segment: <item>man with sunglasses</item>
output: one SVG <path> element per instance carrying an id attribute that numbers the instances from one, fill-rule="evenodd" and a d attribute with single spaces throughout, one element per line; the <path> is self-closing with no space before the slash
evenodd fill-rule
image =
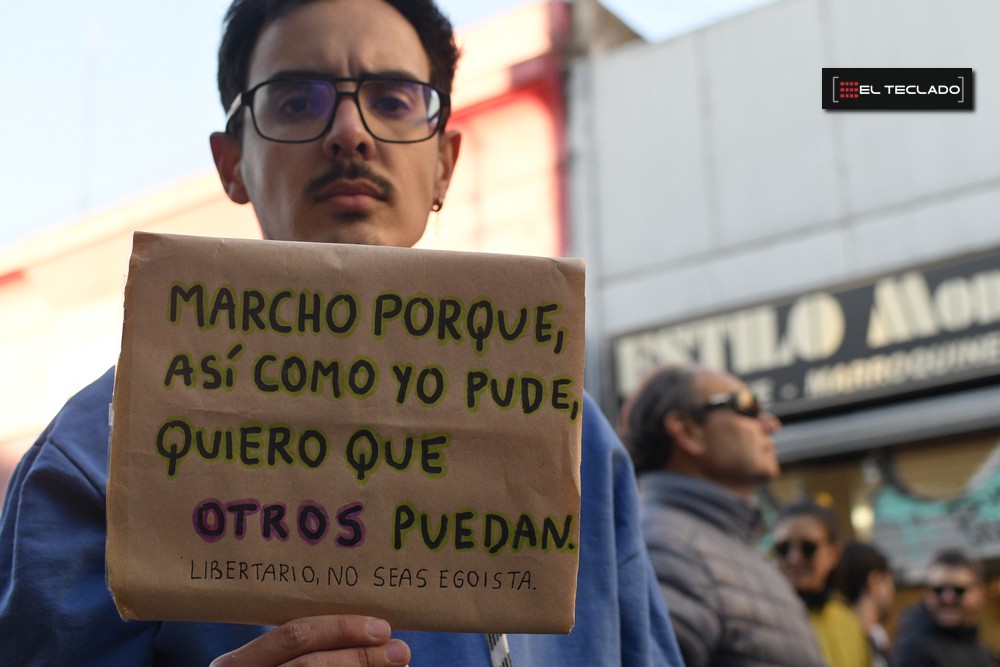
<path id="1" fill-rule="evenodd" d="M 383 620 L 357 615 L 323 616 L 292 621 L 276 629 L 216 624 L 121 621 L 104 582 L 105 492 L 108 472 L 108 411 L 114 374 L 110 371 L 71 400 L 21 462 L 9 486 L 0 529 L 0 663 L 5 665 L 198 666 L 240 666 L 296 665 L 470 667 L 579 665 L 680 667 L 681 661 L 638 527 L 637 494 L 627 454 L 594 402 L 587 396 L 583 413 L 581 539 L 575 627 L 569 635 L 497 635 L 392 631 Z M 252 203 L 265 239 L 411 246 L 421 237 L 430 212 L 442 207 L 461 144 L 458 132 L 446 130 L 450 91 L 458 56 L 451 25 L 431 0 L 235 0 L 229 9 L 219 56 L 218 79 L 227 128 L 210 136 L 212 152 L 225 192 L 236 204 Z"/>
<path id="2" fill-rule="evenodd" d="M 986 602 L 987 596 L 980 564 L 971 560 L 960 550 L 948 549 L 936 554 L 927 568 L 923 600 L 903 612 L 898 625 L 895 647 L 892 656 L 893 664 L 902 667 L 992 667 L 998 664 L 996 657 L 978 640 L 978 617 Z"/>
<path id="3" fill-rule="evenodd" d="M 817 667 L 825 664 L 804 607 L 789 584 L 768 559 L 754 547 L 767 528 L 751 497 L 780 472 L 771 436 L 781 425 L 776 416 L 763 409 L 755 396 L 737 377 L 702 366 L 666 366 L 655 371 L 622 408 L 622 429 L 639 477 L 643 531 L 687 667 L 728 666 Z"/>

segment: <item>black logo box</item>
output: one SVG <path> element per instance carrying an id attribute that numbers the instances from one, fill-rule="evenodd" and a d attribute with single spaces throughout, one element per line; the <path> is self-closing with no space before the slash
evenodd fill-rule
<path id="1" fill-rule="evenodd" d="M 972 68 L 822 68 L 822 108 L 831 111 L 887 110 L 974 111 L 974 74 Z"/>

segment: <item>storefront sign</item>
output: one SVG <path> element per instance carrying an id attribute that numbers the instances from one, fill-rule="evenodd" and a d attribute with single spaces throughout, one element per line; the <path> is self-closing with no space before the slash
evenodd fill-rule
<path id="1" fill-rule="evenodd" d="M 746 380 L 779 415 L 796 414 L 1000 375 L 1000 251 L 948 263 L 891 274 L 862 284 L 802 294 L 788 300 L 760 305 L 622 336 L 612 341 L 617 399 L 622 399 L 637 387 L 646 373 L 659 364 L 697 362 L 726 370 Z"/>

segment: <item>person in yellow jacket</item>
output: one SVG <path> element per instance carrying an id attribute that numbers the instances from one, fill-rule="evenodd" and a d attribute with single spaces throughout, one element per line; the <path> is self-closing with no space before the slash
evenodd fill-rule
<path id="1" fill-rule="evenodd" d="M 817 634 L 824 656 L 831 667 L 872 667 L 872 656 L 865 629 L 855 612 L 835 592 L 831 576 L 840 560 L 841 546 L 838 536 L 837 518 L 834 512 L 811 501 L 807 500 L 794 503 L 783 509 L 773 531 L 774 543 L 773 549 L 780 567 L 808 608 L 810 621 Z"/>

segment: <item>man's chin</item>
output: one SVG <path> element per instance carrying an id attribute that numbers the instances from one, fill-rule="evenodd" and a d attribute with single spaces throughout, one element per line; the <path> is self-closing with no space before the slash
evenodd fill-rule
<path id="1" fill-rule="evenodd" d="M 958 627 L 964 624 L 964 618 L 962 612 L 955 613 L 943 612 L 939 610 L 937 617 L 938 624 L 945 627 Z"/>
<path id="2" fill-rule="evenodd" d="M 392 247 L 410 247 L 418 241 L 420 237 L 412 238 L 412 232 L 416 232 L 400 222 L 391 222 L 375 217 L 364 215 L 351 216 L 340 214 L 336 219 L 325 221 L 323 226 L 315 229 L 315 233 L 309 235 L 319 242 Z"/>
<path id="3" fill-rule="evenodd" d="M 331 234 L 319 242 L 356 245 L 379 246 L 383 246 L 388 245 L 378 235 L 372 234 Z"/>
<path id="4" fill-rule="evenodd" d="M 762 487 L 777 479 L 780 475 L 780 469 L 776 466 L 771 467 L 767 466 L 759 470 L 758 474 L 752 476 L 752 481 Z"/>
<path id="5" fill-rule="evenodd" d="M 341 216 L 337 220 L 318 230 L 316 234 L 312 235 L 317 242 L 377 246 L 388 245 L 384 236 L 365 216 L 357 216 L 353 217 Z"/>

